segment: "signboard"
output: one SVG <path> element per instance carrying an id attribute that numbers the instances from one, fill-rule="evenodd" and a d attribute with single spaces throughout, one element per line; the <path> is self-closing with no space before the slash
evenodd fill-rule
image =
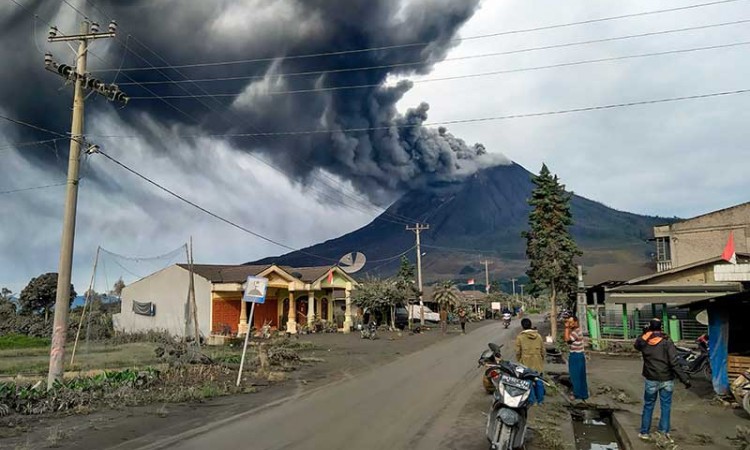
<path id="1" fill-rule="evenodd" d="M 497 311 L 501 310 L 501 303 L 499 302 L 492 302 L 491 305 L 491 309 Z"/>
<path id="2" fill-rule="evenodd" d="M 243 297 L 243 301 L 248 302 L 262 304 L 264 303 L 266 295 L 268 280 L 267 278 L 251 276 L 248 276 Z"/>

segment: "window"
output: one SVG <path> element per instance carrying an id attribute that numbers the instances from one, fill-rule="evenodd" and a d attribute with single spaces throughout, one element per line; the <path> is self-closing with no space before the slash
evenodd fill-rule
<path id="1" fill-rule="evenodd" d="M 662 262 L 671 260 L 670 241 L 670 237 L 657 237 L 656 240 L 656 256 L 657 261 Z"/>

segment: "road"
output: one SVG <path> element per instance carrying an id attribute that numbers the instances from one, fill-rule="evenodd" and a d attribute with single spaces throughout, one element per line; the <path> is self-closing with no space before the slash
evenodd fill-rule
<path id="1" fill-rule="evenodd" d="M 481 391 L 480 371 L 476 365 L 477 357 L 489 341 L 504 344 L 509 351 L 513 345 L 508 345 L 518 331 L 517 322 L 507 331 L 498 321 L 482 326 L 469 323 L 469 333 L 446 340 L 350 379 L 325 386 L 253 413 L 249 413 L 149 445 L 145 449 L 167 448 L 189 450 L 250 448 L 257 449 L 340 449 L 348 448 L 387 449 L 486 448 L 482 412 L 472 405 L 470 427 L 477 430 L 466 430 L 466 407 L 468 402 L 476 403 Z M 460 444 L 455 440 L 460 436 Z"/>

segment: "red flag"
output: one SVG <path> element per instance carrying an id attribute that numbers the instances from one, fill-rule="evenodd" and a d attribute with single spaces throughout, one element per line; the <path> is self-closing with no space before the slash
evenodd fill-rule
<path id="1" fill-rule="evenodd" d="M 722 254 L 722 259 L 723 259 L 733 264 L 737 264 L 736 257 L 735 247 L 734 246 L 733 231 L 730 231 L 729 237 L 726 245 Z"/>
<path id="2" fill-rule="evenodd" d="M 333 270 L 331 269 L 328 274 L 327 279 L 328 284 L 333 284 L 333 278 L 334 280 L 333 274 Z"/>
<path id="3" fill-rule="evenodd" d="M 475 284 L 475 280 L 472 278 L 470 279 L 468 279 L 467 284 L 469 285 L 473 285 Z"/>

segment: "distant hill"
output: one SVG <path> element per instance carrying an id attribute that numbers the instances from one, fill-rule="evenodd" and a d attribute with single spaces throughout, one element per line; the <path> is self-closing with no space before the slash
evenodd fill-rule
<path id="1" fill-rule="evenodd" d="M 382 262 L 377 261 L 398 254 L 414 245 L 414 234 L 405 230 L 404 225 L 390 222 L 394 216 L 405 216 L 430 224 L 430 229 L 422 234 L 424 258 L 423 265 L 426 280 L 447 278 L 454 279 L 484 270 L 477 261 L 485 255 L 495 262 L 490 268 L 492 276 L 518 276 L 526 269 L 525 243 L 520 234 L 526 229 L 530 207 L 526 204 L 533 188 L 531 173 L 517 163 L 482 170 L 459 182 L 437 184 L 405 194 L 377 219 L 363 227 L 343 236 L 303 249 L 307 252 L 329 258 L 338 258 L 348 252 L 361 251 L 369 258 L 363 273 L 391 274 L 398 268 L 398 260 Z M 572 198 L 571 206 L 574 222 L 572 233 L 584 252 L 583 260 L 585 267 L 624 265 L 641 268 L 644 273 L 649 270 L 652 247 L 646 240 L 652 236 L 652 227 L 672 220 L 619 211 L 577 195 Z M 326 264 L 324 260 L 297 251 L 282 256 L 263 259 L 252 263 L 276 263 L 294 266 Z M 414 252 L 410 251 L 410 259 L 414 261 Z"/>

